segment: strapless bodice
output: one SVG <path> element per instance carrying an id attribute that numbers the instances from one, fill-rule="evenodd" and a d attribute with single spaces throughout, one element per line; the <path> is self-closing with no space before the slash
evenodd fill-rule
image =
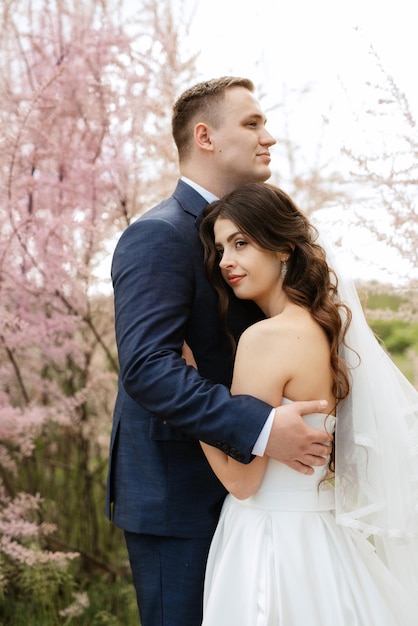
<path id="1" fill-rule="evenodd" d="M 327 510 L 334 508 L 334 489 L 330 481 L 324 480 L 328 473 L 328 464 L 314 468 L 314 473 L 310 475 L 305 475 L 273 459 L 269 459 L 266 468 L 262 483 L 256 494 L 239 502 L 243 505 L 272 510 L 288 511 Z M 305 422 L 311 427 L 333 433 L 335 428 L 335 417 L 317 413 L 304 416 Z"/>

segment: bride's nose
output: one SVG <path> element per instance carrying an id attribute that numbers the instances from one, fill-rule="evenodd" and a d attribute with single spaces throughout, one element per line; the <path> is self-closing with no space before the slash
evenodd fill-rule
<path id="1" fill-rule="evenodd" d="M 222 257 L 219 263 L 219 267 L 222 269 L 228 269 L 234 266 L 234 261 L 232 257 L 224 251 L 222 255 Z"/>

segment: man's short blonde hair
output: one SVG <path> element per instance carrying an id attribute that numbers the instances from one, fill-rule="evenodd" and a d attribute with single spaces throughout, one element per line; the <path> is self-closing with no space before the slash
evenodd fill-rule
<path id="1" fill-rule="evenodd" d="M 199 83 L 185 91 L 178 99 L 173 106 L 172 125 L 172 134 L 178 150 L 180 162 L 186 160 L 190 154 L 193 140 L 193 133 L 195 125 L 199 122 L 209 123 L 215 127 L 219 125 L 221 118 L 220 105 L 224 99 L 225 91 L 233 87 L 242 87 L 254 93 L 254 85 L 251 80 L 239 77 L 226 76 Z"/>

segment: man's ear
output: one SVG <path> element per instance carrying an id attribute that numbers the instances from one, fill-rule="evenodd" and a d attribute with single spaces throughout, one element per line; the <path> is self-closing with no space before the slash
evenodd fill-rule
<path id="1" fill-rule="evenodd" d="M 194 137 L 196 143 L 200 149 L 212 151 L 213 150 L 213 146 L 210 135 L 210 130 L 207 124 L 201 122 L 196 125 L 194 131 Z"/>

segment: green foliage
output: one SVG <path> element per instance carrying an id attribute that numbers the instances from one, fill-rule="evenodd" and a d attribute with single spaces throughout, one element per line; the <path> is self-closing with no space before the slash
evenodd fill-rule
<path id="1" fill-rule="evenodd" d="M 41 519 L 55 524 L 57 528 L 55 532 L 43 538 L 43 548 L 49 551 L 77 552 L 81 555 L 71 563 L 67 570 L 58 563 L 43 563 L 35 566 L 23 565 L 13 560 L 2 562 L 4 595 L 9 621 L 4 623 L 16 626 L 32 624 L 47 626 L 67 623 L 63 617 L 58 618 L 59 612 L 73 603 L 72 594 L 80 589 L 88 591 L 90 604 L 77 619 L 76 624 L 122 624 L 137 623 L 138 618 L 117 620 L 119 615 L 137 612 L 135 596 L 131 582 L 127 554 L 122 532 L 107 520 L 104 514 L 105 490 L 107 466 L 107 444 L 103 449 L 93 444 L 92 437 L 83 437 L 79 430 L 50 423 L 44 429 L 41 436 L 37 438 L 34 453 L 20 467 L 18 475 L 14 479 L 14 489 L 27 493 L 42 492 L 44 500 L 39 512 Z M 119 580 L 120 595 L 116 594 L 115 580 Z M 22 620 L 17 622 L 16 617 L 22 611 Z M 101 430 L 106 431 L 107 423 L 106 419 Z M 89 616 L 89 620 L 83 621 L 84 615 Z M 91 588 L 92 578 L 95 582 Z"/>
<path id="2" fill-rule="evenodd" d="M 383 341 L 388 351 L 394 354 L 403 354 L 410 348 L 418 351 L 418 325 L 405 322 L 398 320 L 370 320 L 369 324 L 378 337 Z"/>
<path id="3" fill-rule="evenodd" d="M 413 363 L 410 358 L 403 355 L 392 354 L 391 357 L 395 364 L 408 380 L 414 385 L 414 368 Z"/>
<path id="4" fill-rule="evenodd" d="M 70 591 L 74 584 L 73 580 L 66 567 L 62 567 L 59 563 L 45 562 L 32 565 L 21 564 L 15 573 L 16 574 L 15 583 L 19 588 L 21 596 L 25 598 L 27 602 L 31 603 L 34 599 L 34 592 L 36 589 L 36 603 L 45 609 L 52 610 L 55 597 L 64 590 Z"/>
<path id="5" fill-rule="evenodd" d="M 139 618 L 135 591 L 129 575 L 128 577 L 118 579 L 115 584 L 111 584 L 112 590 L 110 591 L 110 586 L 108 581 L 103 578 L 97 579 L 94 585 L 89 587 L 89 595 L 91 603 L 91 622 L 86 621 L 85 624 L 91 624 L 91 626 L 118 626 L 139 625 Z M 88 610 L 86 617 L 90 614 Z"/>
<path id="6" fill-rule="evenodd" d="M 397 311 L 402 304 L 405 303 L 405 299 L 401 297 L 391 293 L 385 292 L 387 293 L 372 293 L 367 295 L 367 308 L 372 309 L 377 309 L 384 310 L 388 309 L 392 311 Z"/>
<path id="7" fill-rule="evenodd" d="M 15 626 L 35 624 L 54 624 L 57 611 L 57 598 L 65 602 L 65 598 L 69 598 L 74 582 L 67 569 L 62 567 L 57 563 L 45 562 L 32 565 L 11 563 L 5 566 L 5 573 L 13 576 L 13 585 L 2 598 L 4 606 L 2 608 L 4 626 Z"/>
<path id="8" fill-rule="evenodd" d="M 54 593 L 49 601 L 37 594 L 14 596 L 8 596 L 5 601 L 0 602 L 1 626 L 123 626 L 139 624 L 139 619 L 134 588 L 129 577 L 119 578 L 112 582 L 100 576 L 95 576 L 85 582 L 87 588 L 88 606 L 72 613 L 65 615 L 65 608 L 71 606 L 73 599 L 68 589 L 62 589 L 62 593 L 58 596 Z M 64 614 L 60 613 L 64 609 Z"/>
<path id="9" fill-rule="evenodd" d="M 402 309 L 410 314 L 414 312 L 414 293 L 406 291 L 400 296 L 389 288 L 385 290 L 383 286 L 376 283 L 359 287 L 359 295 L 364 307 L 369 310 L 368 323 L 397 366 L 412 384 L 416 383 L 413 363 L 409 351 L 418 352 L 418 324 L 413 322 L 401 319 L 399 314 Z M 374 311 L 384 312 L 384 319 L 378 318 L 379 312 L 374 318 Z"/>

